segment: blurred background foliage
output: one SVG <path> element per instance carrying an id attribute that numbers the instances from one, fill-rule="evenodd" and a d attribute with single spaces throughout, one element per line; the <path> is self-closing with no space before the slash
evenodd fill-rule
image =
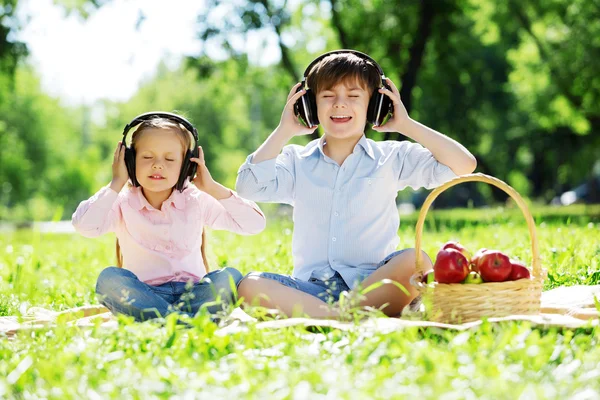
<path id="1" fill-rule="evenodd" d="M 508 0 L 500 2 L 492 0 L 225 0 L 206 0 L 206 11 L 197 17 L 197 37 L 202 42 L 220 46 L 229 57 L 216 61 L 201 53 L 188 58 L 175 68 L 162 64 L 127 102 L 100 101 L 91 106 L 68 107 L 43 92 L 38 75 L 28 62 L 26 45 L 13 39 L 21 23 L 13 16 L 18 0 L 0 0 L 0 220 L 19 221 L 68 218 L 78 203 L 110 180 L 111 155 L 125 124 L 139 113 L 157 109 L 182 113 L 196 125 L 213 177 L 233 188 L 238 167 L 277 125 L 289 88 L 300 79 L 306 65 L 322 52 L 340 48 L 353 48 L 370 54 L 397 85 L 411 117 L 462 142 L 478 158 L 478 171 L 501 178 L 534 201 L 546 204 L 558 194 L 600 174 L 600 0 Z M 245 38 L 257 32 L 274 32 L 281 58 L 278 64 L 250 63 Z M 111 0 L 55 0 L 66 10 L 86 17 Z M 464 195 L 477 205 L 506 201 L 505 194 L 479 185 Z M 401 134 L 366 133 L 376 140 L 404 140 Z M 399 193 L 400 200 L 411 199 L 412 193 Z M 295 139 L 299 144 L 309 141 L 309 137 Z"/>

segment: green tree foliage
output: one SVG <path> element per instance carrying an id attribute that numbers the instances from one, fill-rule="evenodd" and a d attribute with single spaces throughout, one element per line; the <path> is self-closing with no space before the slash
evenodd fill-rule
<path id="1" fill-rule="evenodd" d="M 286 94 L 278 90 L 278 79 L 272 79 L 273 71 L 268 68 L 250 67 L 247 62 L 233 59 L 218 63 L 210 63 L 209 73 L 205 68 L 207 63 L 191 58 L 187 63 L 174 70 L 170 70 L 165 64 L 161 65 L 155 77 L 141 86 L 136 94 L 125 103 L 105 103 L 105 107 L 107 119 L 104 125 L 94 127 L 93 142 L 89 148 L 102 148 L 100 157 L 105 159 L 111 156 L 117 141 L 122 138 L 123 127 L 138 114 L 153 110 L 173 111 L 182 114 L 194 124 L 198 131 L 200 145 L 204 148 L 207 164 L 214 177 L 230 187 L 234 187 L 237 169 L 244 161 L 247 155 L 261 143 L 266 134 L 278 123 L 280 110 L 272 106 L 285 101 Z M 106 174 L 101 172 L 102 180 L 95 184 L 105 184 L 110 178 L 110 165 L 106 163 Z M 201 72 L 211 76 L 198 77 Z"/>
<path id="2" fill-rule="evenodd" d="M 386 72 L 399 86 L 403 101 L 413 117 L 461 141 L 475 153 L 479 161 L 479 170 L 505 179 L 523 193 L 546 198 L 588 176 L 595 161 L 600 158 L 598 112 L 600 55 L 598 2 L 585 0 L 519 1 L 497 2 L 490 0 L 424 0 L 418 1 L 348 0 L 306 1 L 292 6 L 286 2 L 263 0 L 240 1 L 237 8 L 231 5 L 225 20 L 212 18 L 226 2 L 212 0 L 212 6 L 200 19 L 200 37 L 207 41 L 219 38 L 224 47 L 238 54 L 231 32 L 244 35 L 268 28 L 277 35 L 281 54 L 281 68 L 287 74 L 296 77 L 304 64 L 293 64 L 296 53 L 304 54 L 311 40 L 293 41 L 298 31 L 309 37 L 315 32 L 326 38 L 325 43 L 313 56 L 327 49 L 354 48 L 368 53 L 378 60 Z M 384 139 L 396 139 L 402 136 L 389 134 Z M 498 199 L 505 197 L 501 192 L 494 192 Z"/>
<path id="3" fill-rule="evenodd" d="M 360 0 L 207 0 L 205 12 L 198 16 L 198 37 L 205 45 L 201 53 L 187 59 L 179 67 L 160 66 L 155 76 L 144 82 L 130 100 L 120 103 L 103 101 L 89 108 L 69 109 L 42 92 L 36 73 L 26 65 L 26 46 L 10 39 L 19 27 L 13 16 L 17 0 L 6 0 L 1 3 L 0 54 L 0 219 L 49 218 L 57 214 L 70 215 L 78 202 L 109 181 L 112 152 L 125 124 L 137 114 L 151 110 L 179 111 L 196 125 L 210 170 L 218 180 L 233 187 L 237 168 L 277 125 L 288 90 L 300 79 L 306 65 L 317 55 L 330 49 L 351 48 L 366 52 L 379 61 L 387 75 L 396 82 L 412 117 L 462 142 L 478 157 L 480 171 L 506 180 L 521 193 L 544 201 L 590 176 L 593 165 L 600 159 L 600 4 L 595 0 L 506 1 L 480 0 L 414 0 L 410 1 Z M 266 66 L 260 57 L 249 60 L 248 50 L 256 47 L 256 38 L 270 32 L 281 58 L 279 64 Z M 76 12 L 84 19 L 109 0 L 55 0 L 69 12 Z M 226 51 L 228 58 L 222 62 L 210 59 L 205 50 L 215 45 Z M 504 200 L 504 193 L 477 186 L 486 196 Z M 401 139 L 403 135 L 369 132 L 374 139 Z M 293 139 L 304 144 L 310 137 Z M 263 56 L 274 47 L 264 46 Z"/>
<path id="4" fill-rule="evenodd" d="M 28 219 L 47 218 L 62 208 L 71 209 L 77 204 L 77 200 L 89 192 L 88 176 L 91 171 L 85 168 L 90 166 L 80 159 L 75 145 L 80 135 L 80 127 L 76 124 L 79 119 L 77 114 L 64 108 L 59 101 L 44 94 L 41 90 L 39 80 L 33 71 L 28 67 L 19 67 L 14 77 L 14 88 L 0 105 L 0 115 L 2 115 L 0 141 L 0 156 L 2 160 L 0 171 L 1 190 L 0 219 Z"/>
<path id="5" fill-rule="evenodd" d="M 94 12 L 99 8 L 111 0 L 54 0 L 54 3 L 62 6 L 63 8 L 68 14 L 75 13 L 83 18 L 87 18 Z"/>

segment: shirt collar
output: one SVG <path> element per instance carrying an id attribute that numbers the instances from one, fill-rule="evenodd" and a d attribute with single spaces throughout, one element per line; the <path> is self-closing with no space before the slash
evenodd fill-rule
<path id="1" fill-rule="evenodd" d="M 313 141 L 306 145 L 304 149 L 300 153 L 300 157 L 308 157 L 318 150 L 320 151 L 323 156 L 325 156 L 324 149 L 325 140 L 325 136 L 322 136 L 320 139 Z M 370 143 L 367 139 L 364 133 L 356 145 L 362 147 L 367 155 L 373 159 L 375 159 L 374 152 L 372 147 Z"/>
<path id="2" fill-rule="evenodd" d="M 364 150 L 367 155 L 373 159 L 375 159 L 374 152 L 370 142 L 369 142 L 364 134 L 363 134 L 361 138 L 358 143 Z"/>
<path id="3" fill-rule="evenodd" d="M 136 210 L 139 211 L 145 208 L 149 210 L 153 210 L 155 209 L 147 200 L 144 196 L 141 187 L 132 187 L 131 189 L 132 195 L 129 201 L 130 206 Z M 182 210 L 185 206 L 185 200 L 184 193 L 174 189 L 169 198 L 162 204 L 167 206 L 171 204 L 177 209 Z M 187 187 L 183 190 L 185 191 L 188 189 Z"/>
<path id="4" fill-rule="evenodd" d="M 324 137 L 324 136 L 320 138 L 320 139 L 312 141 L 305 146 L 299 153 L 300 157 L 308 157 L 318 150 L 324 155 L 323 151 Z"/>
<path id="5" fill-rule="evenodd" d="M 185 206 L 185 197 L 184 192 L 186 192 L 189 188 L 190 183 L 187 183 L 187 184 L 181 192 L 175 188 L 169 198 L 162 204 L 173 204 L 174 207 L 180 210 L 183 210 Z"/>

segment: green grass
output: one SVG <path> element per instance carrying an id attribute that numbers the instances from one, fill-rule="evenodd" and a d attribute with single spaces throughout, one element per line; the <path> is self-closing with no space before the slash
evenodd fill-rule
<path id="1" fill-rule="evenodd" d="M 135 323 L 121 318 L 117 330 L 69 328 L 62 326 L 18 336 L 12 340 L 0 337 L 0 398 L 165 398 L 189 396 L 193 398 L 417 398 L 491 398 L 600 398 L 600 329 L 565 330 L 532 328 L 528 323 L 484 324 L 477 329 L 462 333 L 432 329 L 412 328 L 390 333 L 375 333 L 358 325 L 351 333 L 329 328 L 311 331 L 297 327 L 272 330 L 257 329 L 251 324 L 224 335 L 214 334 L 218 327 L 202 314 L 194 319 L 192 328 L 184 329 L 169 319 L 166 325 Z M 22 231 L 0 235 L 0 315 L 18 315 L 32 305 L 60 310 L 96 302 L 93 291 L 97 274 L 114 260 L 114 239 L 109 236 L 92 240 L 73 235 L 43 234 Z M 562 285 L 600 284 L 600 223 L 588 209 L 557 215 L 543 209 L 535 215 L 543 265 L 550 272 L 544 290 Z M 517 212 L 497 210 L 436 211 L 429 216 L 423 238 L 426 251 L 433 256 L 444 241 L 458 239 L 473 251 L 481 247 L 496 248 L 529 262 L 532 256 L 527 228 Z M 291 223 L 270 219 L 268 230 L 257 236 L 243 237 L 216 231 L 210 233 L 211 264 L 234 266 L 243 272 L 262 270 L 291 273 Z M 402 219 L 400 248 L 414 247 L 414 215 Z"/>

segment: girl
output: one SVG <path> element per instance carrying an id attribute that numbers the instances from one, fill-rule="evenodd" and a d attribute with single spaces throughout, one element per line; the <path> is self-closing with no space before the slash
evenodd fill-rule
<path id="1" fill-rule="evenodd" d="M 123 139 L 116 147 L 112 167 L 112 181 L 89 199 L 80 203 L 72 218 L 75 229 L 85 237 L 96 237 L 108 232 L 115 232 L 117 239 L 117 267 L 107 267 L 100 274 L 95 288 L 101 302 L 113 312 L 132 316 L 139 321 L 159 317 L 175 312 L 192 316 L 205 304 L 209 312 L 216 313 L 235 301 L 236 286 L 243 276 L 235 268 L 226 268 L 207 273 L 208 269 L 204 252 L 204 226 L 232 231 L 241 234 L 256 234 L 265 228 L 265 217 L 255 203 L 241 198 L 232 191 L 213 180 L 206 166 L 202 149 L 197 142 L 197 132 L 187 120 L 174 114 L 152 112 L 136 117 L 125 129 Z M 128 129 L 139 124 L 132 136 L 130 149 L 125 146 Z M 122 191 L 129 179 L 131 183 Z"/>

